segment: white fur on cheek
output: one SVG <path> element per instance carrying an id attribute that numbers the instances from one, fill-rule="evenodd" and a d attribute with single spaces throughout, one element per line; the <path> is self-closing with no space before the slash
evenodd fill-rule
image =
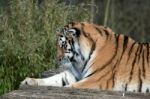
<path id="1" fill-rule="evenodd" d="M 71 58 L 73 57 L 73 52 L 71 50 L 71 45 L 68 43 L 66 44 L 67 48 L 66 46 L 66 51 L 64 55 L 65 57 L 70 59 Z"/>
<path id="2" fill-rule="evenodd" d="M 59 39 L 58 43 L 61 48 L 64 44 L 66 40 L 66 38 L 64 37 L 59 37 Z"/>
<path id="3" fill-rule="evenodd" d="M 66 38 L 65 37 L 61 37 L 62 42 L 63 41 L 66 41 Z"/>
<path id="4" fill-rule="evenodd" d="M 73 57 L 73 53 L 71 52 L 67 53 L 66 53 L 63 55 L 67 58 L 69 58 L 69 59 Z"/>

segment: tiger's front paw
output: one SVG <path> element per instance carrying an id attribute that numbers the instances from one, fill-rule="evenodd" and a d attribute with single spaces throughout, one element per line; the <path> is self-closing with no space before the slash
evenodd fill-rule
<path id="1" fill-rule="evenodd" d="M 26 79 L 21 82 L 21 85 L 38 85 L 38 81 L 37 83 L 36 79 L 27 77 Z"/>

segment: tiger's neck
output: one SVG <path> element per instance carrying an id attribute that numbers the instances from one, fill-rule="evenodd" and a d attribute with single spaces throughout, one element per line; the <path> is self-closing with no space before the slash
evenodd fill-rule
<path id="1" fill-rule="evenodd" d="M 106 40 L 101 41 L 101 39 L 98 39 L 95 43 L 95 47 L 93 51 L 89 57 L 90 57 L 90 58 L 87 63 L 86 65 L 85 63 L 85 67 L 82 74 L 83 74 L 83 78 L 88 76 L 93 72 L 94 72 L 99 69 L 104 68 L 103 66 L 104 66 L 110 62 L 113 58 L 114 54 L 115 56 L 116 48 L 116 44 L 115 46 L 116 41 L 114 35 L 112 34 L 113 35 L 109 35 Z M 104 43 L 106 44 L 102 44 L 102 42 Z"/>

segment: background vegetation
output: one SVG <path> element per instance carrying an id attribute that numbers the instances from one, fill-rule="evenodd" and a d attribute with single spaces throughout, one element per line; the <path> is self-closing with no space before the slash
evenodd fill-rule
<path id="1" fill-rule="evenodd" d="M 62 26 L 70 21 L 86 21 L 111 27 L 116 33 L 123 33 L 132 37 L 136 40 L 143 42 L 150 41 L 150 23 L 149 19 L 150 13 L 150 1 L 146 0 L 142 1 L 143 0 L 0 0 L 0 94 L 2 94 L 18 88 L 20 83 L 26 76 L 35 77 L 40 77 L 42 72 L 49 69 L 53 68 L 57 68 L 55 61 L 55 50 L 56 52 L 55 43 L 55 32 L 58 27 Z"/>
<path id="2" fill-rule="evenodd" d="M 76 7 L 70 5 L 66 5 L 62 2 L 58 2 L 58 0 L 44 0 L 44 2 L 41 2 L 37 0 L 3 0 L 1 1 L 0 18 L 0 94 L 10 91 L 17 88 L 21 81 L 27 76 L 33 77 L 38 76 L 40 76 L 39 73 L 45 70 L 56 67 L 55 62 L 55 32 L 58 27 L 62 26 L 67 23 L 67 22 L 73 18 L 73 20 L 87 20 L 88 13 L 81 8 L 80 5 Z"/>

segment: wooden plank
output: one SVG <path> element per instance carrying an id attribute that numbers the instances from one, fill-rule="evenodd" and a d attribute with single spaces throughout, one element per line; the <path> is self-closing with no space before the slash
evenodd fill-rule
<path id="1" fill-rule="evenodd" d="M 16 90 L 2 96 L 1 98 L 4 99 L 150 99 L 150 94 L 148 93 L 128 93 L 112 91 L 97 90 L 81 89 L 83 90 L 79 89 L 68 88 L 60 87 L 54 87 L 34 86 L 23 86 Z"/>
<path id="2" fill-rule="evenodd" d="M 81 89 L 77 89 L 61 87 L 55 87 L 47 86 L 49 87 L 39 86 L 22 86 L 17 90 L 15 90 L 0 97 L 0 99 L 150 99 L 150 94 L 148 93 L 132 93 L 128 92 L 124 93 L 125 92 L 109 91 L 99 90 Z M 62 71 L 63 69 L 62 68 L 55 70 L 51 70 L 47 71 L 42 74 L 42 77 L 46 77 L 51 76 L 57 73 Z"/>

